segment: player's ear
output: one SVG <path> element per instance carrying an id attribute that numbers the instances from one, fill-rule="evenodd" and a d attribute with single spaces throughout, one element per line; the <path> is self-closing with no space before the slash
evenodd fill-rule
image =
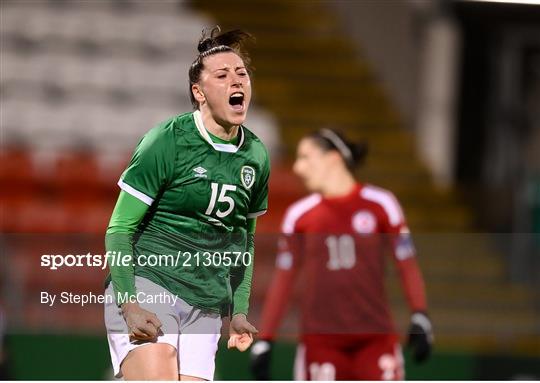
<path id="1" fill-rule="evenodd" d="M 205 100 L 205 96 L 199 84 L 193 84 L 191 88 L 191 90 L 196 101 L 200 104 L 204 102 Z"/>
<path id="2" fill-rule="evenodd" d="M 340 154 L 335 150 L 331 150 L 325 153 L 329 157 L 333 164 L 337 164 L 338 162 L 342 161 L 342 158 Z"/>

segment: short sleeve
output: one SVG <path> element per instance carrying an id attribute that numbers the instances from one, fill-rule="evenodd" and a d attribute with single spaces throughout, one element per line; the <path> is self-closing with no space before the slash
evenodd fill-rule
<path id="1" fill-rule="evenodd" d="M 389 192 L 388 193 L 388 201 L 383 205 L 386 218 L 384 224 L 386 233 L 388 233 L 392 249 L 392 253 L 397 261 L 403 261 L 416 255 L 416 250 L 401 205 L 395 195 Z"/>
<path id="2" fill-rule="evenodd" d="M 380 224 L 380 231 L 384 233 L 395 234 L 399 233 L 407 229 L 407 225 L 401 205 L 395 195 L 389 191 L 381 188 L 370 185 L 367 185 L 361 189 L 360 196 L 366 200 L 375 203 L 378 207 L 377 211 L 381 211 L 377 214 Z"/>
<path id="3" fill-rule="evenodd" d="M 256 182 L 255 186 L 256 188 L 253 193 L 251 199 L 248 213 L 247 218 L 254 218 L 263 214 L 267 211 L 268 205 L 268 186 L 270 171 L 270 167 L 268 155 L 265 149 L 265 158 L 264 162 L 261 167 L 261 173 Z"/>
<path id="4" fill-rule="evenodd" d="M 381 228 L 381 232 L 387 234 L 392 247 L 392 252 L 396 260 L 401 261 L 415 256 L 416 252 L 406 221 L 401 205 L 394 194 L 387 190 L 369 185 L 363 188 L 361 192 L 361 197 L 378 205 L 381 212 L 379 216 Z"/>
<path id="5" fill-rule="evenodd" d="M 148 205 L 152 205 L 155 199 L 165 184 L 170 180 L 173 173 L 175 160 L 175 142 L 172 122 L 167 125 L 161 125 L 149 131 L 141 140 L 136 148 L 128 166 L 122 175 L 118 183 L 121 189 Z"/>
<path id="6" fill-rule="evenodd" d="M 383 208 L 385 213 L 385 217 L 384 222 L 385 232 L 392 234 L 399 234 L 404 232 L 408 232 L 408 228 L 404 213 L 401 205 L 398 200 L 393 193 L 388 192 L 388 201 L 383 204 Z"/>

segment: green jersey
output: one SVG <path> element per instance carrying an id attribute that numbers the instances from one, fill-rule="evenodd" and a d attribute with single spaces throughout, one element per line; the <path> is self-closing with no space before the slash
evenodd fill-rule
<path id="1" fill-rule="evenodd" d="M 150 206 L 133 239 L 134 274 L 154 281 L 193 306 L 217 311 L 231 304 L 231 275 L 253 262 L 252 254 L 246 254 L 247 238 L 247 219 L 264 214 L 267 208 L 267 193 L 269 173 L 269 159 L 265 146 L 254 134 L 244 127 L 240 126 L 237 145 L 214 142 L 205 128 L 199 110 L 175 117 L 162 123 L 148 132 L 139 143 L 127 168 L 122 175 L 119 182 L 120 188 Z"/>

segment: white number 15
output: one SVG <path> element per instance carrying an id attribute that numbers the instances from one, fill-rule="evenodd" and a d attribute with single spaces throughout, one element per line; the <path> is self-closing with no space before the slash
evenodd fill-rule
<path id="1" fill-rule="evenodd" d="M 215 207 L 216 201 L 221 203 L 221 202 L 229 204 L 227 210 L 223 211 L 222 212 L 219 208 L 216 212 L 216 217 L 223 218 L 230 214 L 234 208 L 235 202 L 231 197 L 225 194 L 229 191 L 236 191 L 236 185 L 223 184 L 218 198 L 219 184 L 214 182 L 210 184 L 212 193 L 208 207 L 205 213 L 207 215 L 211 215 Z"/>

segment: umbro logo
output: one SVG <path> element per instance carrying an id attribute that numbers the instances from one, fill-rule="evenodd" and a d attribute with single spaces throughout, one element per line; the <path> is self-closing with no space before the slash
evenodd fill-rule
<path id="1" fill-rule="evenodd" d="M 207 177 L 207 174 L 204 174 L 208 171 L 206 169 L 200 166 L 197 167 L 192 170 L 197 174 L 193 175 L 196 177 Z"/>

